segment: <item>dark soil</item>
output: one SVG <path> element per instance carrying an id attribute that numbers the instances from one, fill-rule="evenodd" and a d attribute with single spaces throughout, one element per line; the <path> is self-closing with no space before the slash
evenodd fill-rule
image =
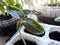
<path id="1" fill-rule="evenodd" d="M 10 36 L 14 34 L 17 30 L 16 29 L 16 25 L 18 20 L 12 17 L 10 14 L 7 13 L 4 15 L 1 14 L 0 17 L 0 36 Z"/>
<path id="2" fill-rule="evenodd" d="M 33 34 L 25 29 L 25 32 L 36 36 L 43 37 L 45 35 L 45 31 L 44 33 L 39 35 Z"/>
<path id="3" fill-rule="evenodd" d="M 60 27 L 60 22 L 55 22 L 54 19 L 56 19 L 51 17 L 39 16 L 38 19 L 38 21 L 44 23 L 54 25 L 59 25 Z"/>
<path id="4" fill-rule="evenodd" d="M 12 25 L 6 27 L 0 28 L 0 36 L 12 36 L 16 31 L 16 24 Z"/>
<path id="5" fill-rule="evenodd" d="M 7 20 L 13 17 L 9 14 L 7 13 L 4 15 L 1 14 L 0 16 L 0 20 Z"/>
<path id="6" fill-rule="evenodd" d="M 52 32 L 49 34 L 50 39 L 51 39 L 55 40 L 60 41 L 60 33 L 56 31 Z"/>
<path id="7" fill-rule="evenodd" d="M 22 40 L 18 40 L 14 45 L 24 45 L 24 44 Z M 38 45 L 36 43 L 26 40 L 25 40 L 27 44 L 28 45 Z"/>

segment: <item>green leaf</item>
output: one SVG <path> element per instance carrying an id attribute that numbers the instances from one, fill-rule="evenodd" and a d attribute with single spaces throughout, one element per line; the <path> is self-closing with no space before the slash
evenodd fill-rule
<path id="1" fill-rule="evenodd" d="M 1 3 L 3 1 L 1 0 L 0 0 Z"/>
<path id="2" fill-rule="evenodd" d="M 0 6 L 0 10 L 3 15 L 5 14 L 5 9 L 1 4 Z"/>
<path id="3" fill-rule="evenodd" d="M 21 12 L 16 10 L 7 10 L 9 14 L 11 14 L 13 17 L 18 18 L 21 16 L 21 17 L 25 15 Z"/>
<path id="4" fill-rule="evenodd" d="M 29 2 L 30 2 L 30 0 L 26 0 Z"/>
<path id="5" fill-rule="evenodd" d="M 19 8 L 18 7 L 13 5 L 9 5 L 8 7 L 7 5 L 7 12 L 13 16 L 15 16 L 16 18 L 16 15 L 18 19 L 19 16 L 24 16 L 23 10 Z"/>
<path id="6" fill-rule="evenodd" d="M 32 13 L 36 15 L 41 15 L 41 12 L 40 12 L 33 10 Z"/>
<path id="7" fill-rule="evenodd" d="M 18 21 L 17 24 L 17 31 L 19 29 L 21 24 L 20 25 L 20 21 Z"/>
<path id="8" fill-rule="evenodd" d="M 20 9 L 23 10 L 23 8 L 20 4 L 16 4 L 15 6 Z"/>
<path id="9" fill-rule="evenodd" d="M 40 14 L 41 16 L 41 12 L 40 12 L 33 10 L 32 11 L 32 13 L 39 16 Z M 23 10 L 24 14 L 26 15 L 30 13 L 31 13 L 31 10 Z"/>
<path id="10" fill-rule="evenodd" d="M 22 7 L 24 4 L 23 0 L 21 0 Z"/>
<path id="11" fill-rule="evenodd" d="M 60 17 L 58 17 L 53 20 L 56 22 L 60 22 Z"/>
<path id="12" fill-rule="evenodd" d="M 23 20 L 24 19 L 20 17 L 19 21 L 17 23 L 17 30 L 20 28 Z"/>
<path id="13" fill-rule="evenodd" d="M 44 29 L 39 23 L 32 19 L 28 18 L 27 18 L 23 21 L 22 25 L 23 24 L 28 31 L 34 34 L 39 35 L 44 33 Z"/>
<path id="14" fill-rule="evenodd" d="M 54 0 L 50 0 L 52 6 L 54 4 Z"/>
<path id="15" fill-rule="evenodd" d="M 19 0 L 16 0 L 16 4 L 19 4 Z"/>
<path id="16" fill-rule="evenodd" d="M 38 2 L 38 0 L 35 1 Z"/>
<path id="17" fill-rule="evenodd" d="M 52 5 L 56 4 L 56 1 L 58 0 L 50 0 L 51 4 Z"/>
<path id="18" fill-rule="evenodd" d="M 5 3 L 2 1 L 4 0 L 0 0 L 0 10 L 3 15 L 5 15 L 5 7 L 4 9 Z"/>
<path id="19" fill-rule="evenodd" d="M 55 4 L 59 5 L 58 4 L 58 0 L 55 0 Z"/>
<path id="20" fill-rule="evenodd" d="M 12 0 L 6 0 L 6 4 L 9 5 L 14 5 L 14 2 L 16 1 Z"/>
<path id="21" fill-rule="evenodd" d="M 15 10 L 19 11 L 23 10 L 17 5 L 18 6 L 14 5 L 10 5 L 6 7 L 8 8 L 7 9 Z"/>
<path id="22" fill-rule="evenodd" d="M 24 14 L 27 15 L 32 11 L 29 10 L 23 10 Z"/>

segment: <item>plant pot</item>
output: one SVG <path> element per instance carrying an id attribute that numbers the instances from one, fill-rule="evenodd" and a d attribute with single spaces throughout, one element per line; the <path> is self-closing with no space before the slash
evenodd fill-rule
<path id="1" fill-rule="evenodd" d="M 6 13 L 5 16 L 1 15 L 0 16 L 0 36 L 12 36 L 16 31 L 16 26 L 18 19 L 15 18 L 10 15 L 11 14 Z"/>
<path id="2" fill-rule="evenodd" d="M 43 34 L 37 35 L 34 34 L 30 32 L 26 29 L 25 28 L 24 32 L 29 33 L 29 34 L 37 36 L 42 37 L 45 35 L 45 31 Z"/>
<path id="3" fill-rule="evenodd" d="M 15 15 L 11 16 L 11 15 L 6 13 L 5 16 L 1 15 L 1 19 L 0 17 L 2 24 L 1 22 L 1 27 L 0 25 L 1 29 L 0 33 L 1 31 L 0 35 L 3 36 L 10 36 L 14 34 L 17 30 L 16 31 L 16 26 L 17 22 L 19 19 L 18 15 L 14 16 Z M 30 12 L 32 11 L 28 10 L 24 10 L 25 14 L 29 16 L 26 17 L 31 18 L 32 18 L 37 21 L 37 17 L 36 14 L 33 13 L 31 17 L 30 16 Z M 8 17 L 8 18 L 7 19 L 7 17 Z M 12 23 L 13 23 L 13 24 L 12 25 Z M 3 26 L 2 27 L 2 25 L 3 25 Z"/>
<path id="4" fill-rule="evenodd" d="M 50 38 L 55 40 L 60 41 L 60 32 L 56 31 L 52 32 L 49 34 Z"/>
<path id="5" fill-rule="evenodd" d="M 38 18 L 39 22 L 40 22 L 53 25 L 59 25 L 60 27 L 60 23 L 59 22 L 55 22 L 54 19 L 56 19 L 52 17 L 40 16 Z"/>
<path id="6" fill-rule="evenodd" d="M 22 40 L 18 40 L 14 45 L 24 45 L 24 44 Z M 24 41 L 28 44 L 26 45 L 38 45 L 33 42 L 26 40 Z"/>
<path id="7" fill-rule="evenodd" d="M 25 32 L 24 31 L 25 28 L 23 27 L 19 30 L 21 31 L 21 35 L 18 33 L 20 32 L 16 32 L 13 36 L 5 45 L 14 45 L 17 41 L 21 41 L 21 37 L 20 36 L 22 36 L 26 41 L 27 39 L 29 43 L 29 41 L 33 42 L 38 45 L 60 45 L 60 41 L 55 40 L 50 38 L 49 35 L 51 32 L 55 31 L 59 31 L 60 27 L 60 26 L 57 26 L 45 24 L 40 24 L 44 26 L 45 30 L 45 35 L 43 37 L 39 37 Z M 17 45 L 18 45 L 18 44 L 17 43 Z"/>
<path id="8" fill-rule="evenodd" d="M 60 25 L 60 24 L 54 21 L 55 18 L 60 16 L 60 6 L 41 6 L 38 8 L 36 9 L 42 13 L 41 16 L 38 16 L 39 21 L 43 22 L 44 23 L 56 25 Z"/>
<path id="9" fill-rule="evenodd" d="M 21 36 L 24 38 L 27 44 L 28 45 L 37 45 L 36 41 L 38 40 L 36 38 L 34 39 L 35 38 L 31 35 L 30 34 L 29 38 L 27 34 L 23 32 L 21 33 L 22 35 L 19 34 L 19 32 L 16 32 L 12 37 L 5 45 L 20 45 L 24 45 L 23 41 L 21 40 Z M 24 30 L 23 26 L 21 29 L 22 30 Z M 36 40 L 35 41 L 35 39 L 36 39 Z M 13 43 L 13 41 L 14 41 L 14 42 Z M 20 44 L 18 44 L 18 43 L 19 43 Z"/>
<path id="10" fill-rule="evenodd" d="M 50 29 L 49 38 L 57 41 L 60 41 L 60 28 L 58 28 L 54 27 Z"/>

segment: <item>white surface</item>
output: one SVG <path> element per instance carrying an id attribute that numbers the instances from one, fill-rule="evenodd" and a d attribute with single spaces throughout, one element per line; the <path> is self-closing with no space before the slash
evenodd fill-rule
<path id="1" fill-rule="evenodd" d="M 52 17 L 59 17 L 60 15 L 60 6 L 55 6 L 57 7 L 52 6 L 54 7 L 48 6 L 40 6 L 36 8 L 36 10 L 41 12 L 43 16 Z"/>
<path id="2" fill-rule="evenodd" d="M 50 1 L 49 0 L 45 0 L 45 1 L 38 0 L 38 3 L 36 1 L 33 1 L 31 0 L 32 1 L 30 4 L 28 3 L 27 4 L 24 4 L 24 7 L 23 7 L 24 9 L 30 9 L 30 10 L 33 10 L 34 9 L 42 13 L 43 16 L 47 16 L 47 17 L 59 17 L 60 16 L 60 6 L 56 6 L 56 7 L 54 6 L 54 7 L 51 7 L 51 6 L 42 6 L 45 5 L 46 3 L 50 3 Z M 32 4 L 32 2 L 35 2 L 33 3 L 34 7 L 32 6 L 30 4 Z M 60 2 L 60 0 L 58 0 Z M 31 6 L 31 7 L 30 6 Z M 30 8 L 29 7 L 30 7 Z M 33 8 L 32 7 L 33 7 Z"/>
<path id="3" fill-rule="evenodd" d="M 26 39 L 37 43 L 38 45 L 60 45 L 60 41 L 53 40 L 49 38 L 49 34 L 50 33 L 52 28 L 53 28 L 53 32 L 55 30 L 56 27 L 56 30 L 60 30 L 60 26 L 54 26 L 55 25 L 41 24 L 42 26 L 44 26 L 45 29 L 45 31 L 46 32 L 45 35 L 43 37 L 38 37 L 39 36 L 32 35 L 22 31 L 22 35 Z M 20 36 L 19 36 L 19 33 L 18 32 L 7 42 L 6 45 L 13 45 L 15 42 L 18 41 L 18 39 L 21 40 L 19 39 Z M 21 30 L 23 30 L 24 29 L 24 27 Z M 54 27 L 54 28 L 53 27 Z M 17 38 L 18 37 L 18 38 Z"/>

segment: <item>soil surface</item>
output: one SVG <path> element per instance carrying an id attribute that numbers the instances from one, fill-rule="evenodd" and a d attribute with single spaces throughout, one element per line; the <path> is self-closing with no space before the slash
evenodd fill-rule
<path id="1" fill-rule="evenodd" d="M 18 40 L 14 45 L 24 45 L 23 41 L 22 40 Z M 31 42 L 27 40 L 25 40 L 27 45 L 38 45 L 33 42 Z"/>
<path id="2" fill-rule="evenodd" d="M 43 16 L 39 16 L 38 19 L 38 21 L 44 23 L 54 25 L 59 25 L 60 27 L 60 22 L 55 22 L 54 20 L 55 18 Z"/>
<path id="3" fill-rule="evenodd" d="M 0 14 L 0 20 L 7 20 L 13 17 L 9 14 L 7 13 L 4 15 Z"/>
<path id="4" fill-rule="evenodd" d="M 49 36 L 50 38 L 54 40 L 60 41 L 60 33 L 56 31 L 52 32 L 49 34 Z"/>
<path id="5" fill-rule="evenodd" d="M 13 35 L 16 31 L 16 27 L 17 19 L 13 18 L 10 14 L 6 13 L 5 15 L 0 14 L 0 36 L 9 36 Z"/>

